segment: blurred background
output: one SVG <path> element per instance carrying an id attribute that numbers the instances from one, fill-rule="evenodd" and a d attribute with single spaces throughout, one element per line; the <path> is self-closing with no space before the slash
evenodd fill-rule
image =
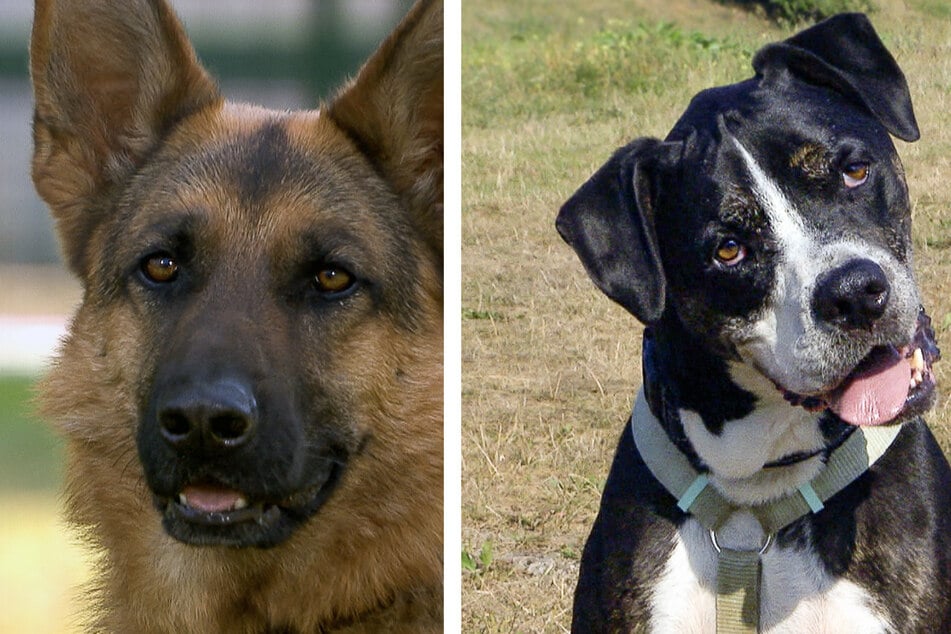
<path id="1" fill-rule="evenodd" d="M 0 634 L 76 632 L 77 587 L 88 576 L 89 564 L 75 538 L 61 523 L 58 496 L 63 453 L 59 442 L 32 413 L 32 386 L 42 373 L 81 294 L 80 286 L 64 271 L 48 211 L 36 195 L 28 174 L 31 152 L 31 95 L 28 74 L 28 47 L 33 5 L 26 0 L 0 0 L 0 285 L 0 509 Z M 353 73 L 412 5 L 408 0 L 171 0 L 183 21 L 203 63 L 218 79 L 226 97 L 280 109 L 310 108 Z"/>

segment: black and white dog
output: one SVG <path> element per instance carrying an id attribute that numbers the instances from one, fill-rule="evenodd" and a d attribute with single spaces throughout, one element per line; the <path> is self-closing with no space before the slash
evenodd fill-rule
<path id="1" fill-rule="evenodd" d="M 660 424 L 664 438 L 734 511 L 713 533 L 670 492 L 626 426 L 604 491 L 600 511 L 584 551 L 574 607 L 574 632 L 706 633 L 716 631 L 718 548 L 755 549 L 768 540 L 761 554 L 756 628 L 768 633 L 951 633 L 951 469 L 920 415 L 936 401 L 932 364 L 939 356 L 912 271 L 910 206 L 902 166 L 889 134 L 911 142 L 920 136 L 904 76 L 864 15 L 844 13 L 757 52 L 753 79 L 700 92 L 664 141 L 643 137 L 620 149 L 561 209 L 556 225 L 602 291 L 646 324 L 643 407 L 636 407 L 631 427 Z M 830 498 L 808 503 L 813 509 L 770 535 L 755 518 L 758 507 L 795 495 L 821 475 L 832 455 L 854 436 L 889 429 L 898 433 L 879 460 Z"/>

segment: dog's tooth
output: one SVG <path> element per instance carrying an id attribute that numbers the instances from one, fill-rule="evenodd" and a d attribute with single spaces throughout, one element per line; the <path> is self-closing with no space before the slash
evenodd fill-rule
<path id="1" fill-rule="evenodd" d="M 924 369 L 925 365 L 922 352 L 920 348 L 916 348 L 912 356 L 911 365 L 915 370 L 920 371 Z"/>
<path id="2" fill-rule="evenodd" d="M 233 510 L 240 510 L 248 507 L 248 500 L 243 496 L 239 496 L 235 502 L 234 501 Z"/>
<path id="3" fill-rule="evenodd" d="M 179 503 L 183 506 L 188 506 L 188 501 L 186 496 L 184 493 L 180 493 L 179 496 Z"/>

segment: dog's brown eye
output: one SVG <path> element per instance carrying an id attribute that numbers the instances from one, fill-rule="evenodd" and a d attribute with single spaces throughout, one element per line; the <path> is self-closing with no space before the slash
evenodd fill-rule
<path id="1" fill-rule="evenodd" d="M 142 271 L 148 280 L 155 283 L 168 283 L 173 281 L 177 278 L 179 271 L 179 266 L 175 259 L 169 255 L 164 253 L 159 253 L 149 257 L 143 262 Z"/>
<path id="2" fill-rule="evenodd" d="M 864 162 L 858 162 L 847 165 L 842 174 L 845 186 L 849 188 L 854 188 L 859 186 L 866 182 L 869 172 L 869 164 Z"/>
<path id="3" fill-rule="evenodd" d="M 740 263 L 746 257 L 747 251 L 746 247 L 734 239 L 726 239 L 718 245 L 715 255 L 717 261 L 726 266 L 734 266 Z"/>
<path id="4" fill-rule="evenodd" d="M 349 289 L 354 283 L 353 277 L 344 269 L 337 267 L 326 267 L 319 270 L 315 276 L 315 284 L 320 292 L 327 293 L 339 293 Z"/>

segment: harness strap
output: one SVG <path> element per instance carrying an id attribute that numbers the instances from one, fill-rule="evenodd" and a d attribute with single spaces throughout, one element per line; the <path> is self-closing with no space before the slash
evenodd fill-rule
<path id="1" fill-rule="evenodd" d="M 859 428 L 843 443 L 830 454 L 823 468 L 813 480 L 802 484 L 796 492 L 765 504 L 747 507 L 736 505 L 724 498 L 709 482 L 708 474 L 698 472 L 670 438 L 652 411 L 642 387 L 635 401 L 631 419 L 632 434 L 638 451 L 653 475 L 677 500 L 678 508 L 692 516 L 711 533 L 713 544 L 718 553 L 717 600 L 717 634 L 757 632 L 759 618 L 759 591 L 761 575 L 761 556 L 766 550 L 773 535 L 804 515 L 821 512 L 825 502 L 860 476 L 885 453 L 899 433 L 901 426 Z M 740 510 L 748 511 L 758 519 L 767 537 L 766 545 L 760 550 L 740 551 L 718 547 L 715 533 L 731 515 Z"/>
<path id="2" fill-rule="evenodd" d="M 759 619 L 759 589 L 761 578 L 761 559 L 758 551 L 740 551 L 723 548 L 718 553 L 716 610 L 717 626 L 717 634 L 757 634 Z"/>

